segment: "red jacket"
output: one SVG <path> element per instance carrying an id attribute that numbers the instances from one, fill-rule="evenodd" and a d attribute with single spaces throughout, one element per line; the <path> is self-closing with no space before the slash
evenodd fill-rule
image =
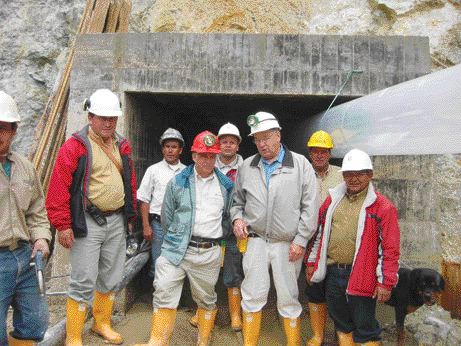
<path id="1" fill-rule="evenodd" d="M 75 237 L 84 237 L 88 234 L 84 214 L 86 208 L 89 178 L 91 176 L 92 158 L 88 136 L 88 125 L 81 130 L 73 134 L 71 138 L 66 141 L 60 149 L 55 164 L 51 178 L 46 200 L 46 206 L 50 223 L 59 231 L 72 228 Z M 122 160 L 123 172 L 122 177 L 124 184 L 125 196 L 124 213 L 129 222 L 134 221 L 136 214 L 136 179 L 131 158 L 131 149 L 128 141 L 124 138 L 116 134 L 120 153 Z"/>
<path id="2" fill-rule="evenodd" d="M 397 210 L 393 204 L 385 197 L 374 190 L 373 186 L 370 182 L 367 195 L 359 215 L 356 245 L 353 264 L 346 292 L 351 295 L 364 296 L 372 296 L 377 285 L 390 290 L 397 284 L 400 252 L 400 235 Z M 318 228 L 307 248 L 305 260 L 307 266 L 314 266 L 314 272 L 311 279 L 312 282 L 319 282 L 325 279 L 327 264 L 327 251 L 329 238 L 331 231 L 331 224 L 334 211 L 345 194 L 347 186 L 343 183 L 330 190 L 330 194 L 321 207 L 319 211 Z"/>

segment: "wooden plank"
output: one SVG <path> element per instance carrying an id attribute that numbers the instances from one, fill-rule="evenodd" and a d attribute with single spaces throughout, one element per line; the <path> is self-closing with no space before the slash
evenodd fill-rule
<path id="1" fill-rule="evenodd" d="M 96 0 L 95 6 L 92 13 L 91 18 L 90 25 L 88 31 L 90 33 L 99 33 L 103 32 L 105 25 L 109 8 L 111 1 L 109 0 Z"/>
<path id="2" fill-rule="evenodd" d="M 120 11 L 122 7 L 122 0 L 112 0 L 111 4 L 109 7 L 106 23 L 104 30 L 104 32 L 108 33 L 112 33 L 115 32 L 118 22 Z"/>
<path id="3" fill-rule="evenodd" d="M 128 32 L 129 24 L 129 22 L 131 14 L 132 4 L 130 0 L 123 0 L 122 9 L 121 8 L 118 24 L 116 31 L 117 32 Z"/>

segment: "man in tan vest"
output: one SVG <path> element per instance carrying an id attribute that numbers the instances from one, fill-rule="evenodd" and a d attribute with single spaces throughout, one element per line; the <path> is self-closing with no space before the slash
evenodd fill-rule
<path id="1" fill-rule="evenodd" d="M 46 204 L 51 224 L 57 229 L 58 240 L 61 245 L 70 250 L 71 273 L 67 304 L 66 345 L 82 346 L 82 332 L 88 306 L 93 305 L 94 324 L 92 330 L 112 344 L 122 344 L 123 338 L 111 328 L 111 318 L 116 286 L 121 280 L 125 261 L 126 239 L 127 226 L 129 229 L 136 218 L 136 180 L 131 159 L 131 149 L 128 141 L 116 132 L 117 120 L 122 114 L 120 101 L 114 93 L 107 89 L 98 89 L 85 101 L 84 110 L 88 112 L 89 124 L 66 141 L 60 149 L 53 171 L 47 196 Z"/>

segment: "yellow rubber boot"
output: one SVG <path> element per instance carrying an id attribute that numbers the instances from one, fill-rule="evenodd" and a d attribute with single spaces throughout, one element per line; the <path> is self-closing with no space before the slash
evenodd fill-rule
<path id="1" fill-rule="evenodd" d="M 244 338 L 243 346 L 256 346 L 258 343 L 260 332 L 261 321 L 262 313 L 261 311 L 252 313 L 248 312 L 243 312 L 243 340 Z"/>
<path id="2" fill-rule="evenodd" d="M 194 315 L 193 315 L 189 321 L 189 322 L 193 327 L 197 328 L 198 326 L 198 312 L 197 309 Z"/>
<path id="3" fill-rule="evenodd" d="M 114 301 L 115 294 L 111 292 L 107 293 L 95 292 L 95 296 L 93 306 L 93 312 L 94 322 L 92 327 L 92 331 L 96 333 L 109 343 L 118 345 L 123 343 L 123 339 L 121 335 L 113 330 L 111 324 L 111 320 L 112 312 Z"/>
<path id="4" fill-rule="evenodd" d="M 154 308 L 152 319 L 152 323 L 150 339 L 147 344 L 136 344 L 133 346 L 168 346 L 174 328 L 176 316 L 176 309 L 170 309 Z"/>
<path id="5" fill-rule="evenodd" d="M 337 332 L 339 346 L 356 346 L 356 345 L 353 340 L 352 332 L 350 333 Z"/>
<path id="6" fill-rule="evenodd" d="M 241 295 L 239 287 L 227 288 L 228 296 L 228 300 L 229 310 L 231 321 L 231 327 L 233 331 L 237 332 L 242 330 L 241 307 Z"/>
<path id="7" fill-rule="evenodd" d="M 301 337 L 300 318 L 283 318 L 283 323 L 286 337 L 287 341 L 287 346 L 300 346 L 301 344 Z"/>
<path id="8" fill-rule="evenodd" d="M 9 346 L 32 346 L 36 345 L 36 342 L 33 340 L 27 340 L 17 339 L 12 336 L 13 335 L 8 335 L 8 342 Z"/>
<path id="9" fill-rule="evenodd" d="M 206 310 L 202 308 L 197 308 L 198 322 L 198 337 L 197 346 L 206 346 L 209 344 L 211 332 L 214 326 L 215 318 L 216 318 L 217 310 Z"/>
<path id="10" fill-rule="evenodd" d="M 307 341 L 306 346 L 321 346 L 324 338 L 324 333 L 326 321 L 327 313 L 327 307 L 325 303 L 322 304 L 308 303 L 310 319 L 311 326 L 313 333 L 313 337 Z"/>
<path id="11" fill-rule="evenodd" d="M 66 327 L 66 337 L 65 346 L 83 346 L 82 337 L 82 333 L 86 317 L 87 309 L 87 305 L 83 303 L 80 303 L 68 297 L 67 302 Z"/>

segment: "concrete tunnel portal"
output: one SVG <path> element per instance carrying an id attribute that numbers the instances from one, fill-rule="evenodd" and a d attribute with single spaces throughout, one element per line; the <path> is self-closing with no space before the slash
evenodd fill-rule
<path id="1" fill-rule="evenodd" d="M 295 96 L 279 95 L 237 95 L 215 94 L 134 93 L 125 93 L 128 135 L 133 147 L 133 158 L 139 181 L 148 166 L 162 159 L 161 149 L 158 141 L 165 128 L 172 127 L 178 129 L 185 138 L 185 147 L 180 160 L 186 164 L 191 164 L 190 148 L 195 135 L 204 130 L 209 130 L 216 134 L 221 126 L 228 122 L 235 124 L 241 132 L 242 140 L 239 153 L 245 158 L 256 153 L 256 148 L 248 136 L 249 128 L 246 122 L 246 117 L 259 111 L 265 111 L 273 113 L 278 118 L 282 128 L 282 141 L 291 150 L 306 155 L 307 125 L 311 117 L 325 110 L 332 100 L 332 96 L 304 95 Z M 354 99 L 351 97 L 339 97 L 334 104 L 339 104 Z"/>

